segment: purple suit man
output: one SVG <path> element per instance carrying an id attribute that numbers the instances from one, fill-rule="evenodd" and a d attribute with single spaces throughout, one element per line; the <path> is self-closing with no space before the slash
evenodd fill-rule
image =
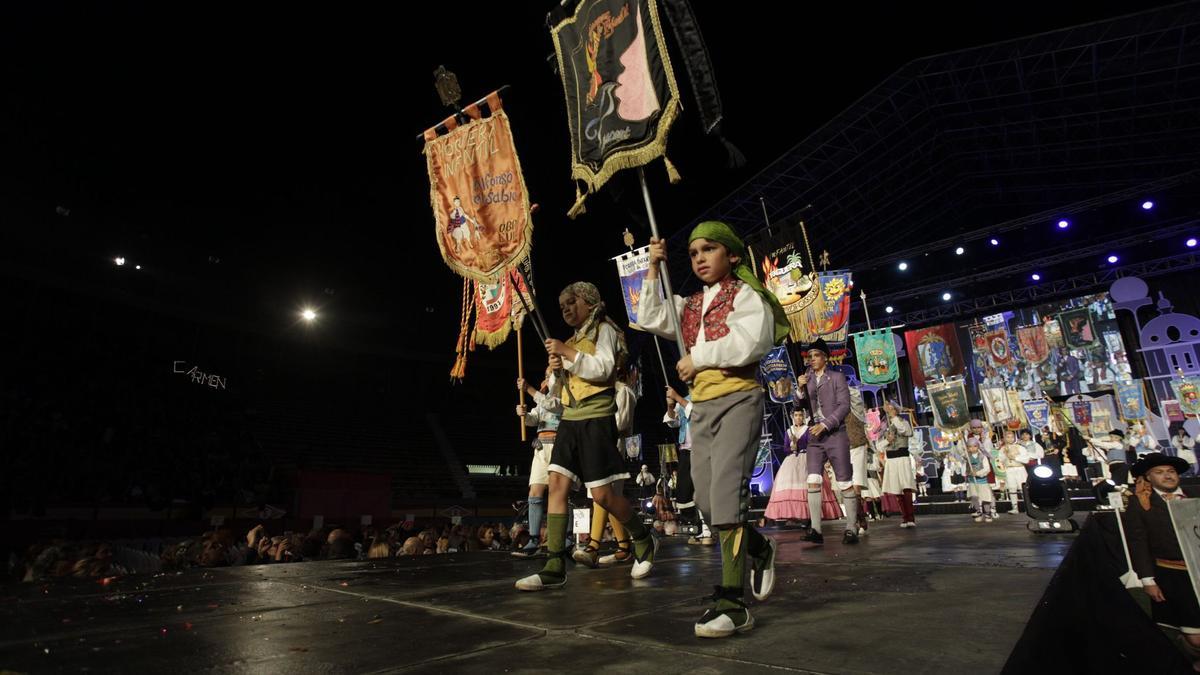
<path id="1" fill-rule="evenodd" d="M 852 479 L 852 468 L 849 450 L 849 438 L 842 422 L 850 412 L 850 397 L 848 385 L 845 375 L 837 371 L 826 369 L 821 374 L 814 372 L 807 377 L 808 381 L 802 392 L 802 398 L 807 398 L 814 418 L 814 424 L 822 424 L 826 429 L 814 441 L 810 436 L 807 465 L 810 483 L 817 483 L 818 488 L 824 474 L 824 465 L 827 459 L 831 464 L 840 487 L 843 482 L 849 483 Z"/>
<path id="2" fill-rule="evenodd" d="M 855 520 L 858 510 L 858 495 L 852 484 L 853 474 L 849 438 L 843 422 L 852 409 L 846 375 L 826 368 L 829 350 L 821 338 L 809 348 L 810 369 L 799 378 L 801 385 L 798 393 L 801 399 L 806 399 L 813 416 L 813 425 L 809 427 L 809 441 L 807 449 L 808 493 L 812 531 L 805 537 L 806 541 L 821 544 L 823 540 L 820 527 L 821 488 L 824 477 L 824 465 L 827 460 L 832 465 L 847 517 L 847 525 L 843 542 L 851 544 L 858 542 Z"/>

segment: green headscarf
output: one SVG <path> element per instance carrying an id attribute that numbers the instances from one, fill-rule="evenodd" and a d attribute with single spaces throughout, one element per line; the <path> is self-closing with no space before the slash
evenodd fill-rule
<path id="1" fill-rule="evenodd" d="M 776 296 L 764 287 L 755 275 L 748 261 L 748 255 L 745 245 L 729 225 L 718 221 L 705 221 L 696 226 L 689 237 L 689 243 L 701 238 L 720 243 L 726 247 L 731 255 L 738 256 L 740 260 L 731 273 L 759 294 L 770 308 L 774 319 L 774 339 L 776 345 L 782 344 L 790 332 L 790 325 L 783 308 Z"/>

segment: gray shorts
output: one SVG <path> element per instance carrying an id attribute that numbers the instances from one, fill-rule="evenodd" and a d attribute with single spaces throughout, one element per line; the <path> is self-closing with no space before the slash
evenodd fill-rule
<path id="1" fill-rule="evenodd" d="M 748 516 L 750 501 L 749 479 L 754 466 L 761 434 L 765 395 L 760 388 L 748 391 L 731 393 L 708 401 L 695 402 L 689 423 L 692 436 L 691 474 L 694 484 L 696 505 L 711 526 L 740 525 Z"/>

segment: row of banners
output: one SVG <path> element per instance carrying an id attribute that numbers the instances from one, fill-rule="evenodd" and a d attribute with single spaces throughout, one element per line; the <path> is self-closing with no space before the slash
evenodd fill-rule
<path id="1" fill-rule="evenodd" d="M 695 99 L 695 110 L 706 134 L 719 139 L 729 152 L 732 166 L 745 159 L 722 135 L 722 107 L 714 73 L 692 10 L 687 0 L 580 0 L 569 13 L 565 7 L 555 7 L 548 18 L 566 103 L 572 160 L 571 177 L 577 181 L 577 198 L 568 215 L 573 217 L 583 212 L 584 200 L 619 170 L 640 167 L 661 156 L 673 183 L 679 176 L 664 154 L 669 130 L 682 108 L 676 79 L 662 28 L 669 23 L 679 47 Z M 458 358 L 450 375 L 460 379 L 465 375 L 466 355 L 477 344 L 497 347 L 521 321 L 521 305 L 513 300 L 517 292 L 526 292 L 522 275 L 514 282 L 512 272 L 522 263 L 528 264 L 533 229 L 529 199 L 509 123 L 497 91 L 484 99 L 489 114 L 485 116 L 479 104 L 472 104 L 423 133 L 436 240 L 445 264 L 464 279 Z M 626 302 L 633 321 L 636 315 L 636 296 Z"/>

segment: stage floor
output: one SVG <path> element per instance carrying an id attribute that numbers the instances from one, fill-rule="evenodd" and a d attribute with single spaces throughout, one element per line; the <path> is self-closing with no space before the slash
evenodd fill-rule
<path id="1" fill-rule="evenodd" d="M 1003 516 L 991 525 L 955 515 L 924 517 L 916 529 L 900 530 L 898 517 L 876 524 L 860 546 L 843 546 L 827 525 L 827 545 L 817 549 L 799 541 L 799 531 L 770 530 L 781 543 L 776 592 L 767 602 L 752 605 L 756 629 L 731 639 L 708 641 L 694 638 L 691 627 L 720 572 L 718 548 L 689 546 L 679 537 L 666 540 L 650 579 L 631 581 L 628 566 L 604 570 L 572 569 L 565 589 L 531 594 L 515 592 L 511 582 L 541 565 L 494 552 L 363 562 L 322 562 L 217 569 L 118 579 L 105 586 L 93 580 L 0 587 L 0 672 L 286 672 L 290 673 L 453 672 L 542 672 L 745 673 L 783 670 L 806 673 L 997 673 L 1072 539 L 1069 535 L 1036 535 L 1026 532 L 1024 516 Z"/>

